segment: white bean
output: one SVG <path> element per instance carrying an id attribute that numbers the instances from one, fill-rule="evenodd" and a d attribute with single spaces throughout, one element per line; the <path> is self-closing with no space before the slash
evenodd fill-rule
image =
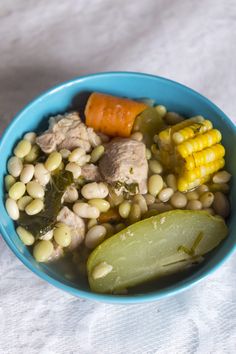
<path id="1" fill-rule="evenodd" d="M 62 161 L 62 157 L 60 153 L 56 151 L 54 151 L 51 153 L 50 154 L 45 162 L 45 167 L 49 172 L 56 170 L 60 165 Z"/>
<path id="2" fill-rule="evenodd" d="M 91 156 L 89 155 L 84 155 L 82 156 L 77 160 L 77 164 L 82 167 L 83 166 L 89 162 L 91 158 Z"/>
<path id="3" fill-rule="evenodd" d="M 199 186 L 196 190 L 199 194 L 200 195 L 204 193 L 209 191 L 209 187 L 207 185 L 203 184 Z"/>
<path id="4" fill-rule="evenodd" d="M 35 132 L 29 132 L 25 134 L 23 138 L 26 140 L 28 140 L 31 144 L 35 143 L 36 137 L 37 136 Z"/>
<path id="5" fill-rule="evenodd" d="M 148 181 L 148 192 L 152 195 L 156 197 L 159 192 L 160 192 L 163 187 L 163 180 L 161 176 L 157 174 L 155 174 L 151 176 Z"/>
<path id="6" fill-rule="evenodd" d="M 66 190 L 63 197 L 64 202 L 69 203 L 76 202 L 74 201 L 78 200 L 79 195 L 77 189 L 73 186 L 68 186 L 66 189 Z"/>
<path id="7" fill-rule="evenodd" d="M 43 186 L 47 185 L 50 180 L 50 173 L 45 167 L 43 163 L 38 163 L 35 165 L 34 176 L 36 181 L 42 186 Z"/>
<path id="8" fill-rule="evenodd" d="M 156 144 L 152 144 L 151 147 L 151 151 L 154 157 L 158 159 L 160 158 L 160 152 L 157 147 Z"/>
<path id="9" fill-rule="evenodd" d="M 105 149 L 103 145 L 98 145 L 100 146 L 95 147 L 91 154 L 91 162 L 94 163 L 98 161 L 102 156 L 104 153 Z"/>
<path id="10" fill-rule="evenodd" d="M 155 203 L 155 197 L 152 195 L 148 193 L 145 195 L 144 196 L 144 197 L 146 201 L 146 203 L 148 206 L 154 203 Z"/>
<path id="11" fill-rule="evenodd" d="M 217 214 L 223 217 L 223 218 L 227 218 L 229 216 L 230 210 L 230 205 L 228 200 L 226 196 L 221 192 L 216 192 L 214 196 L 214 198 L 213 207 L 216 213 Z"/>
<path id="12" fill-rule="evenodd" d="M 131 133 L 130 139 L 135 140 L 139 142 L 141 142 L 143 139 L 143 134 L 142 133 L 137 131 L 138 132 L 134 132 L 132 135 Z"/>
<path id="13" fill-rule="evenodd" d="M 205 192 L 200 196 L 199 200 L 202 204 L 203 208 L 207 208 L 211 207 L 212 204 L 214 200 L 214 194 L 211 192 Z"/>
<path id="14" fill-rule="evenodd" d="M 191 199 L 193 200 L 189 200 L 187 204 L 186 209 L 191 210 L 201 210 L 202 208 L 202 204 L 199 200 Z"/>
<path id="15" fill-rule="evenodd" d="M 194 200 L 198 200 L 199 196 L 198 192 L 196 191 L 189 191 L 191 192 L 187 192 L 186 195 L 186 196 L 189 201 Z"/>
<path id="16" fill-rule="evenodd" d="M 30 152 L 31 148 L 31 144 L 29 140 L 26 140 L 24 139 L 20 141 L 17 145 L 14 150 L 14 154 L 19 158 L 23 158 Z"/>
<path id="17" fill-rule="evenodd" d="M 29 215 L 35 215 L 37 214 L 43 209 L 44 205 L 43 201 L 40 199 L 35 199 L 31 201 L 25 208 L 25 212 Z"/>
<path id="18" fill-rule="evenodd" d="M 25 193 L 26 189 L 25 184 L 21 182 L 17 182 L 10 188 L 9 193 L 9 197 L 12 199 L 17 200 L 21 198 Z"/>
<path id="19" fill-rule="evenodd" d="M 112 271 L 113 267 L 105 262 L 101 262 L 93 269 L 92 274 L 93 279 L 98 279 L 102 278 L 106 276 Z"/>
<path id="20" fill-rule="evenodd" d="M 98 209 L 99 208 L 93 207 L 95 206 L 90 206 L 89 204 L 81 202 L 80 202 L 73 204 L 73 211 L 79 216 L 85 218 L 93 219 L 97 219 L 99 217 L 100 213 Z"/>
<path id="21" fill-rule="evenodd" d="M 187 199 L 185 195 L 183 193 L 179 192 L 175 192 L 171 198 L 170 203 L 171 201 L 171 205 L 175 208 L 180 209 L 184 208 L 187 204 Z"/>
<path id="22" fill-rule="evenodd" d="M 31 164 L 25 164 L 22 171 L 20 175 L 20 181 L 26 184 L 27 183 L 33 178 L 34 172 L 34 166 Z"/>
<path id="23" fill-rule="evenodd" d="M 137 204 L 133 204 L 132 203 L 131 208 L 129 215 L 129 219 L 130 223 L 134 223 L 140 220 L 141 216 L 141 210 L 139 205 Z"/>
<path id="24" fill-rule="evenodd" d="M 29 153 L 25 156 L 24 161 L 29 162 L 34 162 L 38 157 L 40 153 L 40 149 L 38 145 L 34 144 L 36 145 L 33 145 Z"/>
<path id="25" fill-rule="evenodd" d="M 51 241 L 43 240 L 41 240 L 34 246 L 33 251 L 34 258 L 35 258 L 37 262 L 47 262 L 52 254 L 54 249 L 53 244 Z"/>
<path id="26" fill-rule="evenodd" d="M 5 205 L 6 209 L 8 214 L 12 220 L 17 220 L 19 217 L 19 211 L 16 201 L 10 198 L 7 198 Z"/>
<path id="27" fill-rule="evenodd" d="M 216 183 L 228 183 L 230 181 L 231 175 L 231 174 L 224 170 L 222 171 L 220 171 L 216 173 L 213 177 L 213 182 Z"/>
<path id="28" fill-rule="evenodd" d="M 98 183 L 97 182 L 93 182 L 87 184 L 82 187 L 81 192 L 82 196 L 86 199 L 102 198 L 106 198 L 109 192 L 108 188 L 106 184 L 102 182 Z"/>
<path id="29" fill-rule="evenodd" d="M 162 105 L 158 105 L 156 106 L 155 107 L 155 108 L 159 116 L 162 118 L 166 115 L 167 111 L 166 107 Z"/>
<path id="30" fill-rule="evenodd" d="M 104 199 L 94 198 L 96 199 L 92 199 L 88 201 L 89 205 L 90 205 L 94 206 L 98 208 L 100 212 L 107 212 L 110 208 L 110 203 Z"/>
<path id="31" fill-rule="evenodd" d="M 166 181 L 167 185 L 175 191 L 177 190 L 177 183 L 176 178 L 174 174 L 169 174 L 168 176 L 167 174 Z"/>
<path id="32" fill-rule="evenodd" d="M 19 237 L 24 244 L 28 246 L 32 245 L 35 241 L 35 239 L 32 233 L 31 233 L 27 230 L 24 228 L 20 226 L 19 225 L 16 229 L 16 231 Z"/>
<path id="33" fill-rule="evenodd" d="M 39 198 L 39 199 L 44 197 L 44 191 L 43 187 L 37 182 L 35 181 L 31 181 L 27 183 L 26 189 L 29 195 L 33 198 Z"/>
<path id="34" fill-rule="evenodd" d="M 89 229 L 94 226 L 97 225 L 97 219 L 90 219 L 87 224 L 87 228 Z"/>
<path id="35" fill-rule="evenodd" d="M 25 211 L 25 207 L 32 201 L 32 198 L 31 197 L 26 195 L 26 196 L 21 197 L 17 202 L 17 203 L 19 210 L 23 211 L 24 209 Z"/>
<path id="36" fill-rule="evenodd" d="M 11 187 L 16 181 L 16 179 L 11 175 L 6 175 L 5 178 L 4 177 L 6 191 L 10 191 L 9 190 Z"/>
<path id="37" fill-rule="evenodd" d="M 74 162 L 71 162 L 66 165 L 65 170 L 69 171 L 73 174 L 73 178 L 76 179 L 79 177 L 80 177 L 81 173 L 81 168 L 78 164 Z"/>
<path id="38" fill-rule="evenodd" d="M 159 138 L 158 134 L 155 134 L 153 138 L 153 142 L 156 144 L 158 144 L 159 140 Z"/>
<path id="39" fill-rule="evenodd" d="M 70 245 L 72 238 L 71 239 L 71 234 L 70 227 L 67 225 L 62 223 L 58 223 L 53 231 L 53 235 L 54 239 L 59 246 L 63 247 L 67 247 Z"/>
<path id="40" fill-rule="evenodd" d="M 144 214 L 148 210 L 146 201 L 143 195 L 139 194 L 135 195 L 133 198 L 133 202 L 138 204 L 140 208 L 142 214 Z"/>
<path id="41" fill-rule="evenodd" d="M 20 158 L 16 157 L 17 156 L 13 156 L 8 160 L 7 167 L 9 174 L 13 176 L 14 177 L 19 177 L 23 168 L 23 164 Z"/>
<path id="42" fill-rule="evenodd" d="M 70 153 L 70 155 L 68 157 L 69 162 L 76 162 L 78 161 L 80 157 L 85 155 L 85 150 L 79 147 L 75 149 Z"/>
<path id="43" fill-rule="evenodd" d="M 172 196 L 174 193 L 173 189 L 169 187 L 170 188 L 165 188 L 160 191 L 158 195 L 159 200 L 163 202 L 167 202 Z"/>
<path id="44" fill-rule="evenodd" d="M 119 206 L 119 213 L 122 218 L 128 218 L 130 212 L 131 206 L 130 202 L 126 200 L 127 201 L 122 202 Z"/>
<path id="45" fill-rule="evenodd" d="M 59 152 L 62 156 L 63 159 L 67 159 L 71 153 L 71 151 L 67 149 L 61 149 Z"/>
<path id="46" fill-rule="evenodd" d="M 85 246 L 90 249 L 93 249 L 99 244 L 103 241 L 106 235 L 106 229 L 104 226 L 100 225 L 95 225 L 89 229 L 85 237 Z"/>
<path id="47" fill-rule="evenodd" d="M 163 172 L 163 168 L 160 162 L 156 160 L 150 160 L 149 163 L 149 169 L 150 169 L 152 173 L 157 174 L 159 174 Z"/>
<path id="48" fill-rule="evenodd" d="M 152 155 L 151 150 L 147 148 L 146 149 L 146 159 L 149 160 L 151 159 Z"/>

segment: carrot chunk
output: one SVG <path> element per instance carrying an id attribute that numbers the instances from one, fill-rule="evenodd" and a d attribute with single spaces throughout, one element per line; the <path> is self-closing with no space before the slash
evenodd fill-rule
<path id="1" fill-rule="evenodd" d="M 104 133 L 105 134 L 111 136 L 129 137 L 131 134 L 132 128 L 136 117 L 143 111 L 148 107 L 146 104 L 127 99 L 104 94 L 95 92 L 90 95 L 85 109 L 86 125 L 93 128 L 95 131 Z"/>

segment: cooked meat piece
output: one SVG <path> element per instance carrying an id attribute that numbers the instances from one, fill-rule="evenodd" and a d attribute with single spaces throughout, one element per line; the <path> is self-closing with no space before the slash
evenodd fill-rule
<path id="1" fill-rule="evenodd" d="M 81 169 L 81 176 L 82 176 L 88 181 L 101 181 L 102 178 L 98 168 L 99 167 L 93 164 L 85 164 Z"/>
<path id="2" fill-rule="evenodd" d="M 59 213 L 57 217 L 57 221 L 64 223 L 70 227 L 71 229 L 72 241 L 68 249 L 72 251 L 73 250 L 78 247 L 79 244 L 83 241 L 85 233 L 85 224 L 83 220 L 83 219 L 78 216 L 67 207 L 63 207 Z"/>
<path id="3" fill-rule="evenodd" d="M 56 140 L 55 136 L 53 133 L 45 132 L 44 134 L 36 138 L 36 142 L 45 153 L 51 153 L 51 152 L 56 150 L 57 143 Z"/>
<path id="4" fill-rule="evenodd" d="M 65 115 L 60 115 L 50 118 L 49 123 L 49 129 L 36 139 L 36 143 L 40 146 L 41 150 L 46 153 L 51 153 L 52 151 L 59 150 L 63 148 L 70 150 L 72 150 L 77 147 L 81 147 L 87 152 L 91 150 L 91 148 L 101 144 L 101 140 L 99 136 L 94 132 L 92 128 L 87 128 L 85 124 L 81 120 L 77 112 L 70 113 L 66 113 Z"/>
<path id="5" fill-rule="evenodd" d="M 121 185 L 125 183 L 129 185 L 137 183 L 139 188 L 139 192 L 144 195 L 147 191 L 148 164 L 146 158 L 146 149 L 145 145 L 141 142 L 129 139 L 119 138 L 114 138 L 107 144 L 105 148 L 105 152 L 99 163 L 99 169 L 102 176 L 108 183 L 112 184 Z M 125 188 L 121 187 L 115 189 L 119 192 Z"/>

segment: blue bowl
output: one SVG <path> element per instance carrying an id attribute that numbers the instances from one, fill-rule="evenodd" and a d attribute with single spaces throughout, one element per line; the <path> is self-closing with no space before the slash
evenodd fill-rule
<path id="1" fill-rule="evenodd" d="M 18 114 L 5 131 L 0 143 L 0 154 L 1 158 L 0 173 L 1 186 L 0 191 L 1 196 L 0 205 L 0 228 L 3 238 L 14 253 L 29 269 L 49 283 L 75 296 L 103 302 L 122 303 L 137 303 L 153 301 L 175 294 L 186 289 L 195 284 L 218 268 L 235 249 L 236 237 L 236 208 L 233 203 L 236 198 L 235 182 L 236 174 L 236 136 L 236 127 L 223 112 L 207 99 L 196 92 L 178 83 L 159 77 L 140 73 L 118 72 L 110 72 L 90 75 L 78 78 L 51 89 L 32 102 Z M 228 223 L 229 229 L 229 236 L 216 250 L 209 255 L 204 263 L 183 278 L 157 289 L 142 290 L 137 293 L 126 296 L 96 294 L 91 292 L 85 283 L 80 284 L 68 280 L 58 271 L 50 265 L 36 263 L 29 250 L 22 244 L 16 233 L 14 225 L 6 212 L 4 205 L 4 192 L 3 179 L 6 172 L 6 164 L 15 144 L 26 131 L 36 131 L 47 126 L 47 120 L 49 116 L 64 112 L 76 105 L 81 92 L 98 91 L 133 98 L 147 97 L 155 100 L 156 103 L 166 105 L 169 111 L 174 111 L 188 117 L 200 114 L 212 121 L 215 127 L 221 131 L 223 136 L 223 143 L 226 148 L 227 154 L 226 159 L 227 169 L 233 176 L 232 188 L 230 196 L 232 208 L 231 216 Z"/>

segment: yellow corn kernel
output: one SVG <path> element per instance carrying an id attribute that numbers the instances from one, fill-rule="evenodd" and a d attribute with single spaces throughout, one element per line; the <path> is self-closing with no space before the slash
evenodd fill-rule
<path id="1" fill-rule="evenodd" d="M 223 158 L 219 159 L 204 165 L 202 165 L 192 170 L 185 171 L 183 175 L 181 176 L 189 182 L 191 182 L 197 179 L 199 179 L 206 176 L 211 174 L 217 171 L 223 167 L 225 163 L 224 159 Z"/>
<path id="2" fill-rule="evenodd" d="M 170 132 L 171 132 L 170 128 L 164 130 L 159 133 L 157 141 L 160 149 L 162 149 L 168 151 L 171 147 L 170 145 L 171 141 L 171 137 Z"/>
<path id="3" fill-rule="evenodd" d="M 201 151 L 193 153 L 193 154 L 186 157 L 186 159 L 185 168 L 188 170 L 192 170 L 202 165 L 212 162 L 221 158 L 225 156 L 225 151 L 224 147 L 220 144 L 215 144 L 215 145 L 209 148 L 207 148 Z"/>
<path id="4" fill-rule="evenodd" d="M 177 146 L 177 150 L 182 157 L 185 158 L 195 152 L 200 151 L 217 143 L 219 143 L 222 137 L 220 132 L 216 129 L 213 129 L 209 131 L 192 139 L 185 141 Z"/>
<path id="5" fill-rule="evenodd" d="M 180 131 L 175 132 L 172 137 L 172 139 L 175 144 L 179 144 L 188 139 L 194 137 L 195 134 L 193 129 L 191 129 L 191 126 L 180 130 Z"/>

